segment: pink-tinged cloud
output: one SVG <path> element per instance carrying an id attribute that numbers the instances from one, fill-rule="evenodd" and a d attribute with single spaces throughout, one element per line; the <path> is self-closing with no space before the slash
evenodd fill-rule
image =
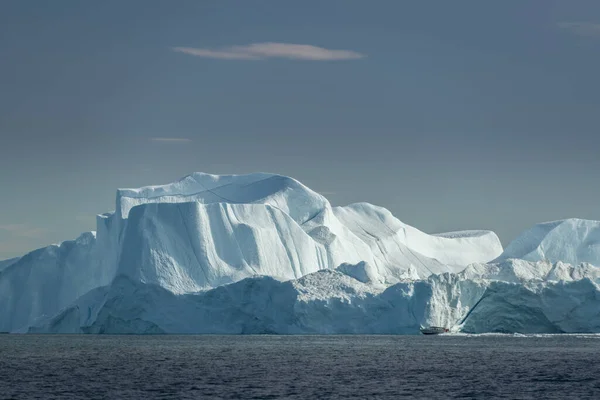
<path id="1" fill-rule="evenodd" d="M 194 48 L 186 47 L 174 47 L 173 50 L 177 52 L 200 57 L 227 60 L 257 60 L 271 58 L 281 58 L 295 60 L 328 61 L 361 59 L 367 56 L 357 52 L 348 50 L 334 50 L 310 45 L 268 42 L 264 43 L 256 43 L 243 46 L 232 46 L 219 49 Z"/>

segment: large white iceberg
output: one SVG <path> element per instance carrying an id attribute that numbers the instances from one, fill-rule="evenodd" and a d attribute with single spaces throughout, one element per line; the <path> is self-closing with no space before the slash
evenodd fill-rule
<path id="1" fill-rule="evenodd" d="M 569 220 L 558 223 L 561 228 L 536 227 L 503 250 L 497 236 L 491 231 L 468 231 L 430 235 L 399 221 L 388 210 L 365 203 L 333 208 L 327 199 L 291 178 L 272 174 L 227 175 L 223 176 L 195 173 L 173 184 L 118 190 L 115 212 L 98 215 L 96 233 L 86 233 L 76 240 L 37 250 L 17 259 L 0 262 L 0 331 L 127 333 L 415 333 L 422 325 L 442 325 L 470 332 L 498 331 L 543 332 L 595 331 L 600 317 L 593 315 L 600 256 L 594 243 L 598 221 Z M 558 313 L 553 300 L 571 306 L 568 313 Z"/>

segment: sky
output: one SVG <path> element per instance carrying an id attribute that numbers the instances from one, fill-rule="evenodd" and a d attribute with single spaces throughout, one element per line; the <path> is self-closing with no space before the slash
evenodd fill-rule
<path id="1" fill-rule="evenodd" d="M 5 0 L 0 2 L 0 259 L 16 256 L 39 247 L 77 237 L 81 232 L 95 229 L 95 214 L 113 210 L 116 188 L 168 183 L 195 171 L 223 174 L 264 171 L 292 176 L 339 205 L 365 201 L 388 208 L 400 220 L 429 233 L 468 229 L 494 230 L 505 244 L 537 222 L 575 217 L 599 220 L 600 123 L 600 4 L 597 0 L 401 1 L 330 0 L 326 1 L 204 1 L 106 0 L 101 2 Z"/>

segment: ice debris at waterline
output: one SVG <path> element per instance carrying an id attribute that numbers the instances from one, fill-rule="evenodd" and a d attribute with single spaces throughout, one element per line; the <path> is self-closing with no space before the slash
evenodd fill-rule
<path id="1" fill-rule="evenodd" d="M 113 333 L 379 333 L 418 334 L 420 326 L 442 326 L 465 332 L 518 332 L 525 333 L 600 332 L 600 227 L 600 222 L 574 219 L 541 224 L 524 233 L 504 251 L 495 233 L 488 231 L 468 231 L 429 235 L 399 221 L 386 209 L 365 203 L 333 208 L 327 199 L 291 178 L 272 174 L 218 175 L 195 173 L 169 185 L 117 190 L 115 211 L 97 216 L 97 231 L 82 234 L 79 238 L 33 251 L 20 258 L 0 262 L 0 332 Z"/>

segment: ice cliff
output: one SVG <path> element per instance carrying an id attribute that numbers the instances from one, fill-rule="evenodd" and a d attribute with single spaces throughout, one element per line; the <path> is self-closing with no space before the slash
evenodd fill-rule
<path id="1" fill-rule="evenodd" d="M 505 331 L 542 332 L 597 331 L 600 324 L 600 316 L 596 316 L 600 257 L 596 241 L 600 236 L 599 221 L 568 220 L 538 225 L 519 237 L 504 252 L 495 233 L 487 231 L 468 231 L 429 235 L 396 219 L 388 210 L 366 203 L 333 208 L 326 198 L 291 178 L 272 174 L 227 175 L 223 176 L 195 173 L 172 184 L 117 190 L 115 211 L 97 216 L 97 231 L 81 235 L 78 239 L 36 250 L 20 258 L 0 262 L 0 331 L 131 333 L 417 333 L 420 325 L 442 325 L 469 332 Z"/>

